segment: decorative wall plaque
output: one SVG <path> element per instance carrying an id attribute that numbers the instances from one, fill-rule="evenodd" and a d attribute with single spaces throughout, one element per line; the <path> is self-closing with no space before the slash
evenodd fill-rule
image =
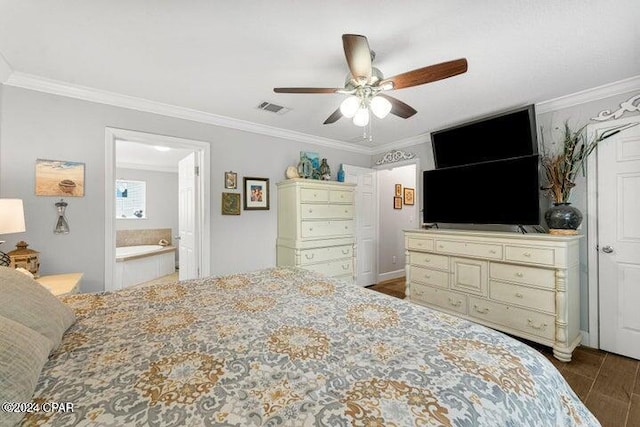
<path id="1" fill-rule="evenodd" d="M 626 101 L 622 102 L 619 109 L 612 113 L 610 110 L 604 110 L 599 113 L 597 117 L 592 118 L 592 120 L 601 121 L 612 120 L 618 119 L 623 116 L 627 112 L 640 112 L 640 95 L 635 95 Z"/>
<path id="2" fill-rule="evenodd" d="M 389 163 L 393 163 L 401 161 L 408 160 L 415 158 L 417 154 L 413 153 L 406 152 L 399 150 L 391 150 L 383 155 L 383 157 L 377 161 L 376 160 L 376 165 L 380 165 Z"/>

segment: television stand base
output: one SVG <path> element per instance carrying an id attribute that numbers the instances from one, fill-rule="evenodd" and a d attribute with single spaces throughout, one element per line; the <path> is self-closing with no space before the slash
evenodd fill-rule
<path id="1" fill-rule="evenodd" d="M 517 227 L 519 231 L 523 234 L 527 234 L 528 233 L 524 226 L 522 225 L 518 225 Z"/>

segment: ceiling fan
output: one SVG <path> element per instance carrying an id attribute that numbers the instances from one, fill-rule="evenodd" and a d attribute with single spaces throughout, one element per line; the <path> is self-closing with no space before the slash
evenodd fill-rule
<path id="1" fill-rule="evenodd" d="M 417 113 L 415 109 L 407 104 L 384 93 L 386 91 L 407 88 L 444 79 L 467 72 L 467 60 L 463 58 L 428 66 L 403 73 L 385 79 L 380 70 L 372 66 L 372 61 L 375 56 L 374 52 L 370 50 L 366 36 L 345 33 L 342 37 L 345 56 L 350 72 L 347 76 L 344 88 L 277 87 L 273 91 L 277 93 L 318 94 L 338 93 L 351 95 L 341 103 L 340 107 L 325 120 L 324 124 L 334 123 L 342 117 L 353 118 L 354 125 L 361 126 L 366 126 L 370 119 L 369 109 L 379 118 L 383 118 L 390 113 L 405 119 L 410 117 Z"/>

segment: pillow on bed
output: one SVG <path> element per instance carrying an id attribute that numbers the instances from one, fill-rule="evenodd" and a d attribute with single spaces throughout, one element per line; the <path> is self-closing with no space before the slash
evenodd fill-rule
<path id="1" fill-rule="evenodd" d="M 50 340 L 39 333 L 13 320 L 0 316 L 0 402 L 30 402 L 34 393 L 40 373 L 47 359 L 52 344 Z M 0 426 L 13 426 L 21 420 L 24 414 L 12 412 L 3 412 L 0 418 Z"/>
<path id="2" fill-rule="evenodd" d="M 67 306 L 33 279 L 11 268 L 5 267 L 0 267 L 0 315 L 26 326 L 41 334 L 50 340 L 51 344 L 50 351 L 56 348 L 60 343 L 63 334 L 75 321 L 75 316 L 72 309 Z"/>

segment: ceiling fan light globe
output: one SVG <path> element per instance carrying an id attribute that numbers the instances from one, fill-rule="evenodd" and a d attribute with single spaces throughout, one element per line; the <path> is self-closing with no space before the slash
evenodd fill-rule
<path id="1" fill-rule="evenodd" d="M 364 107 L 362 107 L 358 109 L 356 113 L 353 117 L 353 123 L 357 126 L 362 127 L 366 126 L 369 122 L 370 121 L 370 117 L 368 108 Z"/>
<path id="2" fill-rule="evenodd" d="M 348 97 L 341 103 L 340 107 L 340 111 L 344 117 L 350 118 L 354 117 L 360 106 L 360 100 L 357 96 L 353 95 Z"/>
<path id="3" fill-rule="evenodd" d="M 392 104 L 386 99 L 380 96 L 376 96 L 371 99 L 370 103 L 370 107 L 373 113 L 377 117 L 381 119 L 385 118 L 388 115 L 392 108 Z"/>

